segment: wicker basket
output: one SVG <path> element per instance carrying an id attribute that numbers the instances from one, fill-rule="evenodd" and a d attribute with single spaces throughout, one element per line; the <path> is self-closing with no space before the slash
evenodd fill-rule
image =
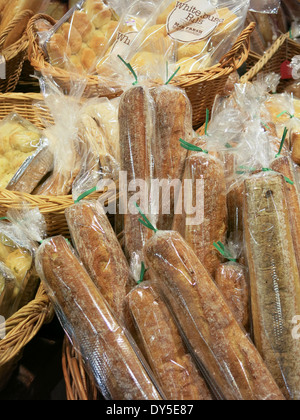
<path id="1" fill-rule="evenodd" d="M 25 347 L 37 334 L 43 325 L 52 321 L 54 314 L 52 306 L 42 286 L 40 286 L 37 292 L 35 299 L 21 309 L 7 320 L 4 325 L 0 323 L 0 335 L 5 337 L 0 342 L 0 391 L 4 389 L 22 356 Z"/>
<path id="2" fill-rule="evenodd" d="M 251 23 L 241 34 L 232 48 L 220 61 L 220 63 L 208 69 L 176 77 L 170 82 L 174 85 L 183 88 L 186 92 L 192 104 L 193 110 L 193 125 L 197 127 L 205 122 L 206 108 L 212 108 L 216 95 L 222 92 L 228 78 L 230 74 L 241 66 L 247 59 L 250 48 L 250 37 L 255 28 L 255 23 Z M 35 70 L 50 73 L 59 84 L 66 89 L 69 87 L 70 73 L 65 70 L 51 66 L 46 60 L 45 55 L 39 45 L 38 38 L 34 28 L 37 20 L 41 19 L 45 19 L 53 25 L 55 20 L 47 15 L 40 14 L 34 16 L 30 21 L 27 29 L 29 40 L 29 59 Z M 112 86 L 109 88 L 99 84 L 98 76 L 92 75 L 88 77 L 85 95 L 91 97 L 96 96 L 100 97 L 105 96 L 109 98 L 119 96 L 122 92 L 119 86 Z"/>
<path id="3" fill-rule="evenodd" d="M 10 92 L 14 91 L 17 85 L 21 75 L 25 59 L 27 56 L 29 42 L 28 37 L 26 31 L 20 39 L 12 45 L 3 50 L 3 46 L 8 35 L 19 23 L 25 19 L 29 20 L 33 16 L 33 12 L 29 10 L 26 10 L 15 17 L 12 21 L 7 27 L 0 35 L 0 54 L 4 57 L 6 64 L 6 79 L 0 79 L 0 92 L 3 93 Z"/>
<path id="4" fill-rule="evenodd" d="M 63 235 L 69 238 L 69 231 L 64 213 L 66 208 L 72 205 L 74 201 L 71 195 L 55 197 L 50 197 L 27 194 L 11 191 L 4 189 L 0 189 L 0 217 L 4 217 L 11 207 L 16 207 L 25 201 L 32 207 L 38 207 L 45 218 L 47 226 L 47 232 L 48 236 Z M 15 93 L 0 94 L 0 121 L 13 111 L 18 113 L 22 117 L 29 121 L 39 128 L 43 129 L 45 120 L 49 123 L 53 122 L 51 117 L 46 108 L 38 107 L 34 106 L 35 101 L 41 103 L 43 99 L 42 94 L 32 93 Z M 101 193 L 96 192 L 91 195 L 91 198 L 99 198 Z"/>
<path id="5" fill-rule="evenodd" d="M 287 60 L 291 60 L 295 55 L 300 55 L 300 44 L 291 39 L 289 33 L 281 35 L 262 57 L 253 53 L 251 54 L 252 60 L 252 67 L 248 71 L 241 79 L 241 83 L 245 83 L 253 80 L 259 73 L 263 74 L 267 74 L 273 72 L 277 74 L 281 74 L 281 66 L 283 62 Z M 290 83 L 290 80 L 281 80 L 278 88 L 278 92 L 280 93 L 285 90 L 286 86 Z"/>

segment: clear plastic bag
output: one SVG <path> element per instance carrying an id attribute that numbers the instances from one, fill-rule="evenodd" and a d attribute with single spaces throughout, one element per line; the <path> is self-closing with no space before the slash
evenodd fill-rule
<path id="1" fill-rule="evenodd" d="M 66 95 L 62 88 L 55 82 L 51 76 L 44 74 L 39 79 L 43 96 L 43 102 L 40 106 L 47 107 L 53 118 L 54 124 L 45 123 L 46 128 L 43 133 L 48 142 L 49 150 L 53 157 L 53 166 L 52 170 L 32 192 L 36 195 L 63 196 L 71 193 L 73 183 L 80 172 L 83 158 L 80 152 L 80 140 L 78 136 L 78 123 L 82 110 L 82 97 L 86 84 L 85 80 L 79 80 L 71 81 L 70 93 Z"/>
<path id="2" fill-rule="evenodd" d="M 47 32 L 43 33 L 40 43 L 48 59 L 52 66 L 79 74 L 93 74 L 95 71 L 96 60 L 101 58 L 106 51 L 110 40 L 114 39 L 119 23 L 119 17 L 110 5 L 109 1 L 105 2 L 101 0 L 81 0 L 72 8 Z"/>
<path id="3" fill-rule="evenodd" d="M 249 10 L 255 12 L 273 14 L 277 14 L 279 9 L 281 5 L 281 0 L 251 0 L 250 2 L 250 6 Z"/>
<path id="4" fill-rule="evenodd" d="M 34 265 L 34 257 L 37 246 L 44 238 L 46 234 L 46 225 L 43 217 L 38 209 L 30 209 L 25 205 L 18 208 L 9 210 L 6 215 L 7 221 L 0 221 L 0 262 L 8 269 L 9 277 L 6 272 L 6 278 L 10 280 L 10 284 L 14 283 L 13 292 L 10 296 L 10 303 L 6 299 L 2 303 L 6 308 L 6 317 L 10 316 L 29 302 L 34 298 L 39 282 Z"/>
<path id="5" fill-rule="evenodd" d="M 153 278 L 170 307 L 172 312 L 189 347 L 202 370 L 206 373 L 212 388 L 222 399 L 231 400 L 280 400 L 284 399 L 275 382 L 254 345 L 239 325 L 219 290 L 195 254 L 178 232 L 170 231 L 166 232 L 158 231 L 147 243 L 144 249 L 146 266 L 153 272 Z"/>
<path id="6" fill-rule="evenodd" d="M 128 306 L 135 326 L 142 344 L 143 349 L 145 349 L 145 356 L 149 363 L 168 400 L 212 400 L 213 397 L 204 380 L 199 373 L 195 364 L 191 356 L 186 349 L 175 322 L 167 306 L 151 282 L 144 282 L 132 290 L 127 297 Z"/>
<path id="7" fill-rule="evenodd" d="M 1 133 L 0 134 L 0 187 L 5 188 L 7 187 L 26 160 L 31 158 L 43 144 L 42 133 L 41 131 L 28 121 L 20 116 L 15 111 L 7 116 L 1 121 L 0 126 Z M 27 193 L 31 191 L 23 191 Z"/>
<path id="8" fill-rule="evenodd" d="M 110 400 L 159 400 L 163 398 L 150 370 L 147 364 L 137 348 L 131 337 L 112 314 L 104 299 L 93 282 L 88 275 L 82 264 L 64 237 L 59 236 L 44 241 L 36 254 L 36 267 L 62 326 L 74 347 L 81 355 L 88 372 L 93 375 L 96 385 L 105 399 Z"/>
<path id="9" fill-rule="evenodd" d="M 156 21 L 152 26 L 148 26 L 144 34 L 144 38 L 139 47 L 135 47 L 130 60 L 132 66 L 140 77 L 145 75 L 152 80 L 166 80 L 166 61 L 168 64 L 167 68 L 170 77 L 179 67 L 178 74 L 184 74 L 210 67 L 218 62 L 224 54 L 228 52 L 243 28 L 249 4 L 249 0 L 233 1 L 219 1 L 211 2 L 204 0 L 198 1 L 194 0 L 184 1 L 162 0 L 156 13 Z"/>

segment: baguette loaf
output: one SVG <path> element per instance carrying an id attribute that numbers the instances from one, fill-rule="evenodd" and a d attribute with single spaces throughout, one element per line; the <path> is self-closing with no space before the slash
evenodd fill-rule
<path id="1" fill-rule="evenodd" d="M 217 287 L 193 251 L 178 232 L 164 232 L 160 231 L 149 240 L 145 247 L 146 262 L 154 274 L 154 278 L 168 301 L 173 312 L 197 359 L 208 373 L 211 381 L 222 397 L 228 400 L 283 400 L 283 396 L 255 347 L 242 330 Z"/>
<path id="2" fill-rule="evenodd" d="M 127 261 L 111 225 L 101 205 L 96 202 L 86 202 L 82 201 L 66 209 L 65 214 L 72 239 L 81 260 L 91 278 L 109 305 L 113 312 L 120 320 L 125 321 L 125 297 L 134 285 L 134 281 L 131 276 Z"/>
<path id="3" fill-rule="evenodd" d="M 111 313 L 104 299 L 71 248 L 62 236 L 58 236 L 45 241 L 37 252 L 36 259 L 37 269 L 62 325 L 68 335 L 73 341 L 84 360 L 88 369 L 93 374 L 96 383 L 105 398 L 116 400 L 161 400 L 160 395 L 141 360 L 132 346 L 124 329 L 120 326 Z"/>
<path id="4" fill-rule="evenodd" d="M 286 182 L 285 186 L 286 192 L 287 207 L 290 219 L 292 237 L 298 269 L 300 275 L 300 202 L 299 191 L 297 185 L 296 175 L 293 163 L 290 157 L 284 156 L 276 159 L 271 163 L 270 168 L 286 177 L 291 180 L 293 184 Z"/>
<path id="5" fill-rule="evenodd" d="M 123 94 L 120 100 L 119 111 L 119 118 L 121 165 L 121 170 L 127 174 L 127 183 L 145 181 L 148 186 L 153 173 L 151 150 L 151 143 L 154 133 L 155 116 L 153 100 L 147 88 L 139 86 L 131 88 Z M 124 222 L 125 252 L 134 274 L 140 272 L 142 250 L 145 243 L 151 236 L 151 231 L 142 225 L 139 221 L 140 214 L 133 214 L 129 209 L 125 209 Z M 141 195 L 143 200 L 147 202 L 149 197 L 142 190 Z M 134 194 L 133 192 L 128 192 L 128 204 L 132 198 Z M 149 209 L 142 209 L 147 214 Z"/>
<path id="6" fill-rule="evenodd" d="M 222 163 L 213 156 L 201 152 L 197 152 L 187 157 L 183 180 L 192 180 L 192 190 L 190 194 L 185 187 L 181 211 L 177 211 L 174 217 L 173 230 L 178 231 L 192 248 L 204 266 L 213 278 L 216 270 L 221 263 L 221 259 L 220 255 L 214 247 L 213 243 L 219 241 L 224 243 L 226 234 L 227 224 L 226 189 L 224 171 Z M 186 206 L 187 200 L 195 207 L 200 199 L 199 194 L 203 195 L 204 201 L 203 215 L 204 221 L 197 221 L 196 225 L 188 224 L 186 219 L 190 216 L 186 213 Z M 196 189 L 198 180 L 203 181 L 203 191 L 197 191 Z"/>
<path id="7" fill-rule="evenodd" d="M 46 175 L 52 171 L 53 167 L 53 155 L 48 146 L 45 145 L 39 148 L 36 153 L 29 157 L 19 169 L 6 188 L 8 190 L 22 192 L 31 194 L 34 190 Z"/>
<path id="8" fill-rule="evenodd" d="M 244 212 L 246 253 L 249 267 L 253 324 L 255 344 L 262 356 L 277 383 L 286 397 L 297 400 L 300 398 L 300 341 L 293 338 L 291 322 L 300 312 L 300 282 L 293 243 L 289 215 L 285 193 L 286 183 L 282 175 L 274 174 L 267 176 L 257 176 L 245 181 L 245 208 Z"/>
<path id="9" fill-rule="evenodd" d="M 179 139 L 181 138 L 188 142 L 192 140 L 193 131 L 192 120 L 192 111 L 190 102 L 184 91 L 178 88 L 167 86 L 161 86 L 150 89 L 150 92 L 154 99 L 155 107 L 156 127 L 153 139 L 154 179 L 165 180 L 170 183 L 177 180 L 182 180 L 184 169 L 185 160 L 187 156 L 187 150 L 179 146 Z M 170 188 L 170 197 L 162 196 L 159 201 L 160 204 L 157 225 L 157 229 L 170 230 L 172 227 L 174 213 L 175 199 L 174 188 Z M 169 202 L 169 209 L 162 208 Z"/>
<path id="10" fill-rule="evenodd" d="M 128 296 L 128 304 L 137 330 L 146 352 L 145 356 L 149 362 L 151 367 L 159 382 L 168 400 L 211 400 L 212 396 L 203 379 L 198 372 L 196 367 L 191 357 L 188 353 L 185 347 L 176 325 L 166 305 L 150 283 L 146 282 L 132 290 Z"/>
<path id="11" fill-rule="evenodd" d="M 234 262 L 229 262 L 220 265 L 216 271 L 215 282 L 225 299 L 232 312 L 235 316 L 240 325 L 242 325 L 248 333 L 250 329 L 250 293 L 247 276 L 246 268 L 243 266 Z"/>

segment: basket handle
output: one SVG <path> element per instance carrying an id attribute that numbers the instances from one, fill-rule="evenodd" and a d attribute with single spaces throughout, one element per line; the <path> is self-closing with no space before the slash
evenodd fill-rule
<path id="1" fill-rule="evenodd" d="M 250 38 L 256 27 L 256 22 L 251 22 L 242 32 L 234 44 L 230 51 L 221 58 L 220 63 L 221 68 L 231 67 L 232 68 L 237 69 L 244 63 L 245 59 L 248 55 L 250 50 Z"/>
<path id="2" fill-rule="evenodd" d="M 34 13 L 30 10 L 25 10 L 17 15 L 2 32 L 0 35 L 0 49 L 1 51 L 6 39 L 9 34 L 23 19 L 28 18 L 32 18 L 33 14 Z"/>
<path id="3" fill-rule="evenodd" d="M 246 74 L 241 77 L 240 82 L 241 83 L 246 83 L 252 80 L 263 68 L 267 63 L 276 53 L 279 49 L 289 37 L 289 33 L 280 36 L 275 42 L 267 51 L 263 56 Z"/>

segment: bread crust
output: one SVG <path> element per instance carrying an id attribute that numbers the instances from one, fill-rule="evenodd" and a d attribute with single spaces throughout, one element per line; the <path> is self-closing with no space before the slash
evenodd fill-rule
<path id="1" fill-rule="evenodd" d="M 153 157 L 155 165 L 154 168 L 154 179 L 173 181 L 173 180 L 181 180 L 184 172 L 185 160 L 187 156 L 187 150 L 180 146 L 179 140 L 183 139 L 188 142 L 191 142 L 193 134 L 192 117 L 192 111 L 190 102 L 184 91 L 178 88 L 167 86 L 161 86 L 150 89 L 150 92 L 154 100 L 155 106 L 155 116 L 156 122 L 155 135 L 153 138 Z M 173 187 L 170 192 L 170 214 L 164 214 L 161 207 L 163 203 L 161 199 L 157 224 L 158 229 L 168 230 L 172 229 L 175 201 Z"/>
<path id="2" fill-rule="evenodd" d="M 145 252 L 147 263 L 153 272 L 158 284 L 168 301 L 196 357 L 201 363 L 209 374 L 211 382 L 226 400 L 283 400 L 283 396 L 263 361 L 257 350 L 237 322 L 217 287 L 193 251 L 178 232 L 159 232 L 145 245 Z"/>
<path id="3" fill-rule="evenodd" d="M 211 276 L 215 277 L 215 272 L 221 262 L 222 258 L 214 246 L 214 242 L 225 242 L 227 227 L 226 189 L 224 171 L 222 163 L 214 157 L 201 152 L 197 152 L 189 156 L 186 161 L 185 170 L 183 180 L 192 180 L 193 189 L 190 199 L 195 207 L 196 196 L 196 184 L 197 180 L 203 180 L 203 192 L 204 200 L 203 215 L 204 217 L 203 222 L 195 226 L 186 224 L 187 216 L 185 212 L 185 199 L 188 197 L 183 197 L 182 210 L 181 214 L 175 214 L 173 226 L 173 230 L 178 231 L 192 248 Z"/>
<path id="4" fill-rule="evenodd" d="M 280 174 L 272 174 L 267 176 L 257 176 L 245 181 L 245 208 L 244 212 L 246 253 L 248 262 L 250 279 L 252 313 L 255 343 L 273 376 L 286 398 L 300 399 L 300 341 L 293 338 L 291 320 L 300 313 L 300 282 L 293 243 L 285 193 L 285 180 Z"/>
<path id="5" fill-rule="evenodd" d="M 147 282 L 138 286 L 129 293 L 127 300 L 134 323 L 141 339 L 146 350 L 145 356 L 149 362 L 151 367 L 159 382 L 168 400 L 212 400 L 212 396 L 204 380 L 200 375 L 190 355 L 186 349 L 174 320 L 166 305 L 151 283 Z"/>
<path id="6" fill-rule="evenodd" d="M 45 241 L 41 246 L 36 254 L 37 269 L 62 324 L 73 343 L 82 356 L 89 371 L 93 374 L 96 384 L 106 399 L 121 400 L 160 400 L 161 397 L 132 346 L 124 330 L 112 315 L 104 299 L 82 265 L 80 261 L 62 236 L 58 236 Z"/>

